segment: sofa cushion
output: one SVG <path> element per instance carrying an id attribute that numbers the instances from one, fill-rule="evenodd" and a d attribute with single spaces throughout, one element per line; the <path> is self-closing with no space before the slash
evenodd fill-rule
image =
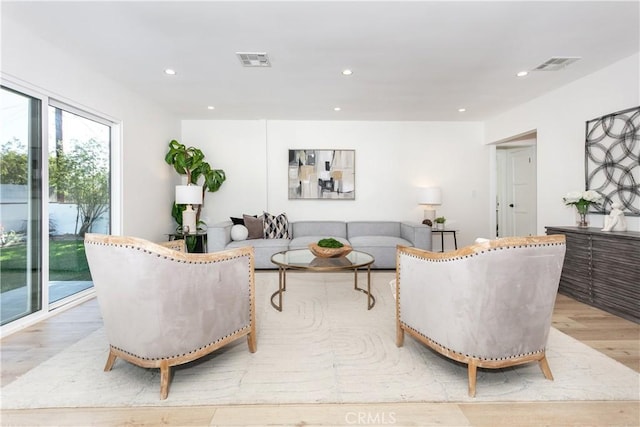
<path id="1" fill-rule="evenodd" d="M 290 242 L 289 249 L 307 249 L 309 244 L 313 243 L 317 243 L 319 240 L 332 237 L 345 245 L 350 245 L 350 242 L 346 239 L 342 237 L 336 236 L 324 235 L 319 236 L 304 236 L 293 238 Z"/>
<path id="2" fill-rule="evenodd" d="M 359 250 L 364 250 L 361 248 L 376 247 L 391 247 L 395 249 L 397 245 L 412 246 L 411 242 L 405 239 L 399 237 L 387 236 L 383 236 L 370 235 L 366 236 L 359 236 L 353 237 L 349 240 L 354 249 Z"/>
<path id="3" fill-rule="evenodd" d="M 339 237 L 346 239 L 347 237 L 347 226 L 345 222 L 339 221 L 297 221 L 291 223 L 291 233 L 293 238 L 305 236 L 323 236 L 320 238 L 329 237 L 333 237 L 337 239 Z"/>
<path id="4" fill-rule="evenodd" d="M 360 251 L 367 253 L 373 256 L 375 260 L 371 267 L 375 269 L 394 269 L 396 266 L 396 245 L 412 246 L 410 241 L 398 237 L 386 236 L 360 236 L 358 237 L 353 237 L 350 241 L 354 249 Z"/>
<path id="5" fill-rule="evenodd" d="M 254 248 L 255 268 L 264 269 L 270 269 L 278 267 L 270 261 L 274 253 L 285 251 L 289 248 L 290 239 L 253 239 L 255 240 L 237 241 L 233 241 L 228 244 L 226 248 L 228 249 L 246 246 L 251 246 Z"/>
<path id="6" fill-rule="evenodd" d="M 276 216 L 266 212 L 263 213 L 264 221 L 264 238 L 269 239 L 283 238 L 286 239 L 290 238 L 289 227 L 289 223 L 286 214 L 282 213 Z"/>
<path id="7" fill-rule="evenodd" d="M 347 223 L 347 237 L 351 242 L 351 238 L 357 236 L 401 236 L 401 226 L 400 222 L 386 221 L 355 221 Z"/>
<path id="8" fill-rule="evenodd" d="M 233 241 L 228 244 L 225 248 L 234 248 L 248 246 L 253 246 L 256 250 L 260 249 L 260 250 L 264 249 L 273 250 L 272 254 L 278 252 L 287 250 L 289 246 L 290 240 L 288 239 L 252 239 L 254 240 L 237 241 Z"/>

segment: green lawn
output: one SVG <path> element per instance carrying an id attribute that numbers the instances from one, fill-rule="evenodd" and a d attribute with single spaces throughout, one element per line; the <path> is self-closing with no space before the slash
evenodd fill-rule
<path id="1" fill-rule="evenodd" d="M 88 266 L 84 249 L 84 242 L 82 238 L 71 238 L 60 240 L 49 240 L 49 261 L 50 265 L 49 280 L 54 281 L 91 280 Z M 27 244 L 20 244 L 0 248 L 0 260 L 1 292 L 25 286 L 26 256 Z"/>

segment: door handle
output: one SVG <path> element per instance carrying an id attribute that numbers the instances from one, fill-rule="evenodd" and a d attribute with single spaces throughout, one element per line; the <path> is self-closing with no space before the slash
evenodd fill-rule
<path id="1" fill-rule="evenodd" d="M 514 204 L 512 203 L 508 205 L 510 206 L 509 207 L 513 208 L 514 206 Z"/>

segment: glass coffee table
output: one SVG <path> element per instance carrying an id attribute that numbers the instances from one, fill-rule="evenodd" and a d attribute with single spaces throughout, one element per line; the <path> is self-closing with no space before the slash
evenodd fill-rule
<path id="1" fill-rule="evenodd" d="M 271 297 L 271 305 L 279 311 L 282 311 L 283 305 L 282 295 L 286 290 L 286 274 L 288 270 L 300 270 L 318 272 L 343 271 L 353 270 L 354 274 L 354 289 L 367 294 L 367 304 L 368 310 L 372 309 L 375 304 L 375 299 L 370 290 L 370 274 L 371 266 L 375 260 L 373 256 L 369 254 L 355 250 L 343 257 L 329 258 L 316 257 L 309 249 L 298 249 L 280 252 L 273 255 L 271 261 L 278 266 L 279 276 L 279 288 Z M 365 267 L 367 271 L 367 285 L 366 289 L 358 288 L 358 269 L 364 269 Z M 278 298 L 278 303 L 273 302 L 276 295 Z"/>

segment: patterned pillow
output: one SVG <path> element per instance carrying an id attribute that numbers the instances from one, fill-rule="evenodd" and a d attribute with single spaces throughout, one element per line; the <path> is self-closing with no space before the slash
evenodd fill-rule
<path id="1" fill-rule="evenodd" d="M 286 214 L 282 213 L 277 216 L 272 215 L 266 212 L 265 211 L 263 215 L 264 221 L 264 239 L 271 239 L 282 238 L 289 239 L 290 237 L 288 220 Z"/>

